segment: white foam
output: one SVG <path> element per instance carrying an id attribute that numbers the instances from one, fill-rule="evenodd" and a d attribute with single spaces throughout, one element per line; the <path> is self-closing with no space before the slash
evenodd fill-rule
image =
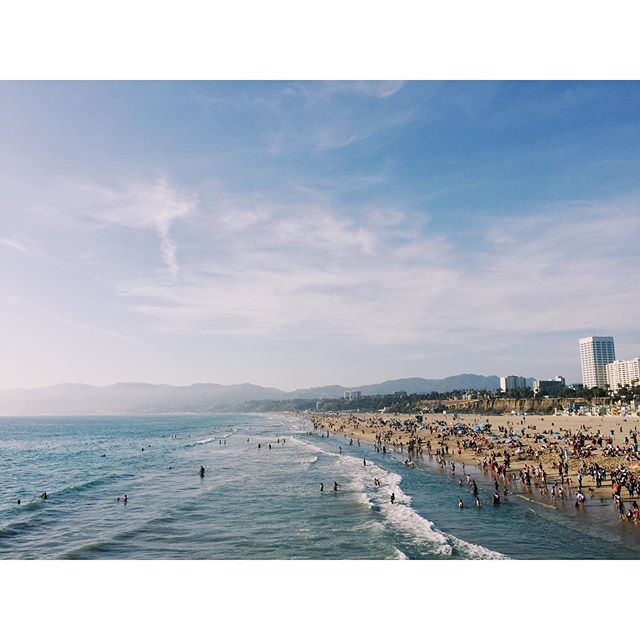
<path id="1" fill-rule="evenodd" d="M 384 469 L 370 462 L 365 465 L 361 459 L 348 455 L 338 456 L 337 465 L 345 470 L 353 488 L 357 490 L 357 499 L 372 508 L 377 506 L 385 519 L 392 527 L 409 534 L 415 539 L 430 546 L 434 553 L 448 556 L 453 555 L 454 551 L 467 558 L 504 559 L 504 555 L 479 545 L 473 544 L 439 530 L 434 523 L 417 513 L 411 506 L 411 497 L 404 493 L 400 487 L 402 476 Z M 391 493 L 395 494 L 395 504 L 390 503 Z M 380 486 L 375 485 L 374 478 L 380 479 Z"/>
<path id="2" fill-rule="evenodd" d="M 394 547 L 394 555 L 390 558 L 388 559 L 399 560 L 408 560 L 408 556 L 407 556 L 400 550 Z"/>

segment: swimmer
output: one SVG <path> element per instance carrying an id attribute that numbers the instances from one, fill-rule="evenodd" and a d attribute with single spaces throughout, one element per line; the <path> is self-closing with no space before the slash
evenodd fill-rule
<path id="1" fill-rule="evenodd" d="M 338 491 L 338 487 L 341 486 L 335 481 L 334 480 L 333 487 L 333 491 L 336 492 Z"/>
<path id="2" fill-rule="evenodd" d="M 391 504 L 394 504 L 395 502 L 395 493 L 392 493 L 390 499 Z"/>
<path id="3" fill-rule="evenodd" d="M 205 468 L 201 465 L 199 473 L 201 478 L 203 478 L 205 474 Z"/>
<path id="4" fill-rule="evenodd" d="M 126 493 L 124 496 L 124 497 L 123 501 L 126 506 L 128 499 L 127 494 Z"/>
<path id="5" fill-rule="evenodd" d="M 324 490 L 324 485 L 321 481 L 320 486 L 320 492 L 323 492 Z"/>
<path id="6" fill-rule="evenodd" d="M 459 498 L 458 503 L 458 507 L 459 509 L 463 509 L 464 508 L 464 504 L 461 498 L 460 500 Z"/>
<path id="7" fill-rule="evenodd" d="M 17 502 L 18 505 L 22 504 L 21 503 L 21 499 L 18 499 Z"/>
<path id="8" fill-rule="evenodd" d="M 342 448 L 340 445 L 339 449 L 339 453 L 342 453 Z"/>
<path id="9" fill-rule="evenodd" d="M 271 451 L 272 446 L 271 448 L 271 443 L 270 445 L 269 443 L 268 447 Z"/>
<path id="10" fill-rule="evenodd" d="M 498 492 L 496 490 L 493 495 L 493 504 L 495 505 L 499 505 L 500 503 L 500 497 Z"/>
<path id="11" fill-rule="evenodd" d="M 48 496 L 46 492 L 43 492 L 43 494 L 41 494 L 40 498 L 44 500 L 47 500 L 48 498 Z"/>
<path id="12" fill-rule="evenodd" d="M 476 497 L 475 506 L 478 508 L 482 507 L 481 506 L 481 502 L 479 497 Z"/>
<path id="13" fill-rule="evenodd" d="M 258 447 L 259 450 L 261 448 L 261 444 L 259 442 Z"/>

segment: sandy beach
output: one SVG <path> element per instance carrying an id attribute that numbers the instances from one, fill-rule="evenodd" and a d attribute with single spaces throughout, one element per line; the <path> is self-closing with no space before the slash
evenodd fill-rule
<path id="1" fill-rule="evenodd" d="M 640 493 L 640 452 L 637 445 L 640 416 L 501 415 L 497 416 L 438 414 L 426 414 L 422 416 L 403 414 L 340 413 L 335 414 L 306 414 L 316 429 L 345 437 L 347 442 L 351 439 L 372 444 L 381 450 L 402 452 L 408 465 L 425 459 L 450 469 L 452 463 L 472 475 L 481 471 L 492 477 L 501 496 L 504 490 L 549 505 L 558 500 L 576 501 L 579 492 L 585 496 L 585 509 L 592 497 L 613 500 L 613 494 L 617 489 L 627 514 Z M 612 518 L 618 517 L 613 507 Z"/>

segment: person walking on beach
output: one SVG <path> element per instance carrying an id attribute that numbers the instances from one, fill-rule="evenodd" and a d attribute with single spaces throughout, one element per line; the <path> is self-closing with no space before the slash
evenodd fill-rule
<path id="1" fill-rule="evenodd" d="M 395 502 L 395 493 L 392 493 L 390 499 L 391 504 L 394 504 Z"/>

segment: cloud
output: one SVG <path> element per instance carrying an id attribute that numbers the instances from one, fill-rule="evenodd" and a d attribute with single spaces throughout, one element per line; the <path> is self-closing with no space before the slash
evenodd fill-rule
<path id="1" fill-rule="evenodd" d="M 197 202 L 194 196 L 174 188 L 166 179 L 161 179 L 154 183 L 148 184 L 141 183 L 128 185 L 121 189 L 114 189 L 95 184 L 75 185 L 76 190 L 82 193 L 84 203 L 81 210 L 82 214 L 102 223 L 134 229 L 153 230 L 159 238 L 162 258 L 170 273 L 175 277 L 179 269 L 176 253 L 176 245 L 171 236 L 171 228 L 178 221 L 185 218 L 194 211 Z"/>
<path id="2" fill-rule="evenodd" d="M 0 245 L 8 247 L 23 254 L 28 255 L 33 255 L 33 250 L 29 247 L 23 242 L 14 238 L 0 238 Z"/>
<path id="3" fill-rule="evenodd" d="M 629 278 L 640 270 L 640 261 L 634 243 L 640 229 L 637 199 L 597 204 L 575 203 L 551 209 L 486 220 L 476 228 L 469 223 L 470 242 L 430 232 L 424 215 L 394 208 L 385 217 L 379 209 L 350 210 L 321 202 L 259 202 L 244 215 L 241 203 L 236 206 L 239 224 L 234 226 L 223 213 L 212 213 L 201 241 L 209 248 L 205 258 L 185 264 L 179 283 L 169 278 L 139 277 L 118 284 L 118 290 L 136 312 L 157 321 L 167 331 L 267 337 L 280 340 L 315 339 L 349 340 L 372 345 L 428 346 L 437 350 L 465 348 L 477 352 L 498 352 L 507 348 L 515 336 L 531 336 L 565 332 L 582 332 L 585 320 L 612 332 L 633 329 L 640 307 Z"/>
<path id="4" fill-rule="evenodd" d="M 52 313 L 51 317 L 57 321 L 67 325 L 69 325 L 82 330 L 100 334 L 106 336 L 113 338 L 121 339 L 134 342 L 140 342 L 139 340 L 131 336 L 129 336 L 113 330 L 104 328 L 79 322 L 58 316 Z"/>

